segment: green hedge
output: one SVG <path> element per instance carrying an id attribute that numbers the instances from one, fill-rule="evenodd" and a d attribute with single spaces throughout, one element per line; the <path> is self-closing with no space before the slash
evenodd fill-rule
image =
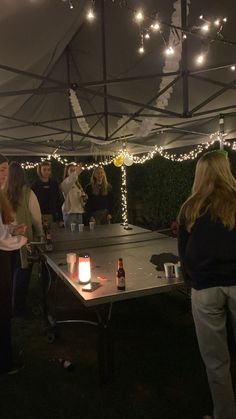
<path id="1" fill-rule="evenodd" d="M 169 227 L 172 220 L 176 219 L 179 208 L 190 192 L 194 175 L 195 163 L 189 161 L 177 163 L 158 156 L 142 165 L 136 165 L 128 168 L 128 179 L 129 197 L 128 201 L 129 209 L 129 217 L 134 223 L 144 225 L 153 228 Z"/>

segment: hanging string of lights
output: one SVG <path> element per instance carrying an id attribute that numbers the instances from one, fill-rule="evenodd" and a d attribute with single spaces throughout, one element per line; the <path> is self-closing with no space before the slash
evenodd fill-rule
<path id="1" fill-rule="evenodd" d="M 225 146 L 234 150 L 236 150 L 236 142 L 231 143 L 223 139 L 228 135 L 219 131 L 210 135 L 209 141 L 198 145 L 188 153 L 181 154 L 178 156 L 173 153 L 169 153 L 162 147 L 155 146 L 153 150 L 141 157 L 134 156 L 126 150 L 126 144 L 123 144 L 123 146 L 116 156 L 113 156 L 98 163 L 86 164 L 83 165 L 83 170 L 90 170 L 96 167 L 109 165 L 113 163 L 117 167 L 121 167 L 121 208 L 122 224 L 126 230 L 129 228 L 128 223 L 127 190 L 127 166 L 131 166 L 133 164 L 143 164 L 147 161 L 153 159 L 158 154 L 163 157 L 172 161 L 181 162 L 189 160 L 193 160 L 197 158 L 199 154 L 211 147 L 215 142 L 219 142 L 221 148 Z M 68 159 L 61 157 L 56 151 L 45 158 L 41 158 L 41 161 L 50 161 L 53 159 L 64 165 L 73 164 L 78 164 L 74 161 L 68 162 Z M 37 167 L 38 163 L 34 162 L 28 162 L 20 164 L 25 169 L 32 169 Z"/>
<path id="2" fill-rule="evenodd" d="M 62 0 L 62 2 L 66 3 L 67 2 L 69 7 L 71 10 L 74 9 L 73 1 L 71 0 Z"/>
<path id="3" fill-rule="evenodd" d="M 113 163 L 116 167 L 129 166 L 133 164 L 143 164 L 147 161 L 152 159 L 158 154 L 164 158 L 172 161 L 181 162 L 189 160 L 194 160 L 205 150 L 212 146 L 216 141 L 221 143 L 222 145 L 232 149 L 232 150 L 236 150 L 236 142 L 231 143 L 224 140 L 227 134 L 219 131 L 214 133 L 209 136 L 209 141 L 200 144 L 196 146 L 191 150 L 187 153 L 177 155 L 174 153 L 170 153 L 166 151 L 164 147 L 160 146 L 154 146 L 152 150 L 140 157 L 128 152 L 126 149 L 126 144 L 114 155 L 102 161 L 95 163 L 88 163 L 83 164 L 83 170 L 90 170 L 96 167 L 103 166 L 107 166 Z M 49 161 L 54 160 L 63 165 L 78 164 L 74 161 L 70 161 L 66 158 L 61 157 L 56 151 L 46 157 L 42 157 L 40 161 Z M 25 169 L 33 169 L 38 166 L 38 162 L 30 162 L 28 161 L 20 165 Z"/>
<path id="4" fill-rule="evenodd" d="M 128 216 L 127 197 L 127 183 L 126 170 L 126 166 L 123 164 L 121 167 L 121 178 L 122 176 L 121 183 L 121 208 L 122 224 L 126 230 L 128 227 Z"/>
<path id="5" fill-rule="evenodd" d="M 61 164 L 65 166 L 72 164 L 76 165 L 78 164 L 74 161 L 70 161 L 66 158 L 61 157 L 57 152 L 50 154 L 46 157 L 42 157 L 40 161 L 41 162 L 54 160 Z M 87 163 L 83 164 L 82 169 L 85 170 L 90 170 L 96 167 L 105 166 L 110 165 L 113 161 L 114 157 L 110 157 L 112 158 L 106 159 L 97 163 Z M 28 161 L 24 163 L 21 163 L 22 168 L 26 169 L 26 170 L 35 168 L 38 166 L 39 162 L 28 162 Z"/>
<path id="6" fill-rule="evenodd" d="M 158 34 L 160 37 L 164 45 L 164 53 L 168 56 L 174 56 L 177 47 L 190 36 L 193 36 L 199 38 L 201 42 L 200 52 L 195 59 L 196 65 L 202 65 L 206 60 L 210 45 L 216 41 L 222 41 L 226 44 L 232 45 L 236 45 L 236 43 L 225 39 L 223 34 L 225 25 L 227 22 L 227 17 L 217 17 L 209 20 L 202 15 L 200 15 L 196 24 L 186 29 L 168 23 L 161 20 L 160 14 L 156 12 L 152 13 L 145 13 L 143 9 L 134 10 L 128 7 L 128 1 L 119 1 L 111 0 L 113 4 L 117 4 L 122 7 L 125 6 L 130 11 L 133 16 L 134 21 L 138 24 L 140 40 L 138 50 L 139 54 L 144 55 L 148 40 Z M 96 15 L 95 8 L 96 0 L 92 0 L 91 5 L 88 9 L 86 15 L 87 20 L 91 22 L 95 21 Z M 172 32 L 172 38 L 171 44 L 168 45 L 166 38 L 165 31 L 166 28 Z M 236 66 L 234 62 L 227 67 L 235 72 Z"/>

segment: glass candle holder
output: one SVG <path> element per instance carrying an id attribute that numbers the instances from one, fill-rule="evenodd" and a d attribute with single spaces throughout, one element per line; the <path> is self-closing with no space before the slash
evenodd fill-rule
<path id="1" fill-rule="evenodd" d="M 84 255 L 79 255 L 78 264 L 78 277 L 79 283 L 84 284 L 85 284 L 89 282 L 91 278 L 91 269 L 90 258 L 89 254 L 82 254 Z"/>

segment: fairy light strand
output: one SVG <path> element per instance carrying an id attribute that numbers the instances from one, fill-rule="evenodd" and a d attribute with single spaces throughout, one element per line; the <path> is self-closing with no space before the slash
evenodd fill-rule
<path id="1" fill-rule="evenodd" d="M 128 206 L 127 175 L 127 171 L 125 162 L 128 157 L 128 165 L 135 164 L 143 164 L 147 161 L 153 159 L 157 155 L 169 160 L 177 162 L 181 162 L 189 160 L 194 160 L 204 151 L 210 148 L 215 142 L 219 142 L 222 147 L 226 146 L 235 151 L 236 149 L 236 142 L 231 143 L 223 139 L 228 135 L 219 131 L 210 135 L 209 141 L 198 145 L 188 153 L 181 154 L 178 156 L 173 153 L 169 153 L 162 147 L 155 146 L 153 150 L 141 157 L 134 156 L 127 151 L 125 143 L 123 147 L 116 156 L 98 163 L 86 164 L 83 165 L 83 170 L 90 170 L 96 167 L 103 166 L 107 166 L 115 162 L 116 158 L 123 157 L 123 163 L 121 166 L 121 208 L 122 224 L 126 230 L 128 227 Z M 47 156 L 47 158 L 41 158 L 41 161 L 50 161 L 54 159 L 58 162 L 64 165 L 73 164 L 78 164 L 75 162 L 68 162 L 67 158 L 62 158 L 59 154 L 55 153 Z M 32 169 L 37 167 L 38 163 L 27 162 L 20 165 L 25 169 Z"/>
<path id="2" fill-rule="evenodd" d="M 122 220 L 122 224 L 126 230 L 128 227 L 128 214 L 127 195 L 127 185 L 126 166 L 123 164 L 122 163 L 121 170 L 121 177 L 122 175 L 121 184 L 121 210 Z"/>

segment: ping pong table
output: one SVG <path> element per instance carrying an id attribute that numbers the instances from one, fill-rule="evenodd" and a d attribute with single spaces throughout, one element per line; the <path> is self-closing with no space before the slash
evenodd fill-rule
<path id="1" fill-rule="evenodd" d="M 183 280 L 179 278 L 166 278 L 161 266 L 156 266 L 153 262 L 153 255 L 177 255 L 177 242 L 175 238 L 168 237 L 162 234 L 131 225 L 130 230 L 125 230 L 123 226 L 116 224 L 96 226 L 93 232 L 86 229 L 82 232 L 73 232 L 56 229 L 53 233 L 53 242 L 54 248 L 53 252 L 42 254 L 46 264 L 72 291 L 85 308 L 94 308 L 97 316 L 97 322 L 82 320 L 99 327 L 99 349 L 98 354 L 100 374 L 102 381 L 107 381 L 111 373 L 112 357 L 112 346 L 110 336 L 110 322 L 113 303 L 134 298 L 138 298 L 159 293 L 168 292 L 183 285 Z M 67 271 L 66 254 L 72 251 L 77 253 L 84 252 L 89 252 L 91 260 L 91 280 L 100 282 L 101 286 L 92 292 L 86 292 L 82 290 L 82 285 L 78 283 L 78 278 Z M 123 258 L 126 275 L 126 291 L 117 291 L 115 280 L 117 265 L 117 261 L 119 257 Z M 80 320 L 61 320 L 53 319 L 53 328 L 57 323 L 72 322 L 80 322 Z M 171 261 L 167 259 L 165 263 Z"/>

